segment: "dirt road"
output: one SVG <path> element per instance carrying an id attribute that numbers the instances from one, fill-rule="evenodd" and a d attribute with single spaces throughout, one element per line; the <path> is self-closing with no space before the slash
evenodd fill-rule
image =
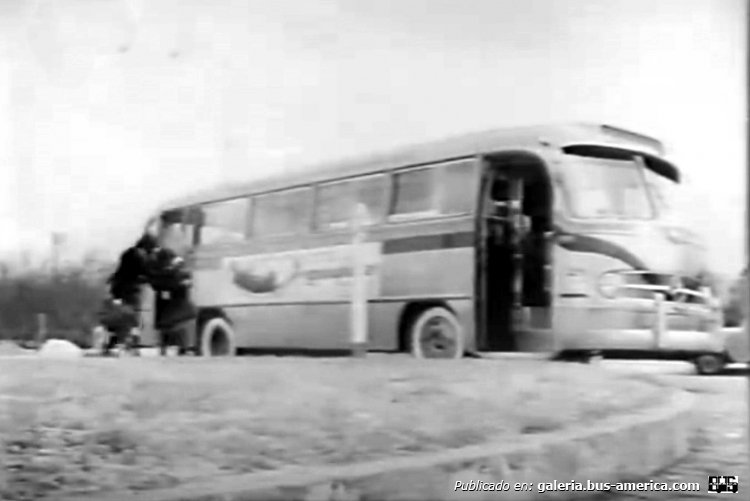
<path id="1" fill-rule="evenodd" d="M 611 501 L 637 501 L 674 499 L 707 500 L 716 500 L 718 495 L 708 491 L 708 475 L 735 475 L 739 477 L 739 489 L 737 495 L 728 495 L 730 499 L 747 499 L 750 492 L 750 464 L 748 460 L 748 381 L 746 370 L 735 370 L 725 375 L 713 377 L 694 376 L 689 366 L 662 364 L 635 363 L 630 366 L 624 363 L 604 362 L 615 370 L 636 371 L 658 374 L 658 379 L 665 384 L 679 387 L 698 394 L 699 401 L 696 413 L 699 429 L 689 456 L 672 467 L 647 479 L 657 482 L 700 482 L 703 487 L 702 492 L 696 493 L 685 492 L 669 493 L 655 491 L 647 492 L 611 492 L 603 494 L 596 499 Z"/>

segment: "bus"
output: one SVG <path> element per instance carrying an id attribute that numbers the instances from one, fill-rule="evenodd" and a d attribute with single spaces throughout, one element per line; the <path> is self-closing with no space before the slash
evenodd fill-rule
<path id="1" fill-rule="evenodd" d="M 419 358 L 452 358 L 498 351 L 543 352 L 558 354 L 630 353 L 691 359 L 703 373 L 719 371 L 726 360 L 716 314 L 716 302 L 699 277 L 705 270 L 705 247 L 694 232 L 673 222 L 671 201 L 680 183 L 680 170 L 666 159 L 664 145 L 657 139 L 618 127 L 588 122 L 519 127 L 472 133 L 337 162 L 311 166 L 249 182 L 227 184 L 189 194 L 160 207 L 147 226 L 190 260 L 194 275 L 193 298 L 200 311 L 197 322 L 199 352 L 207 356 L 231 356 L 241 349 L 348 350 L 352 286 L 351 215 L 355 206 L 366 207 L 365 240 L 361 247 L 365 268 L 368 350 L 409 352 Z"/>

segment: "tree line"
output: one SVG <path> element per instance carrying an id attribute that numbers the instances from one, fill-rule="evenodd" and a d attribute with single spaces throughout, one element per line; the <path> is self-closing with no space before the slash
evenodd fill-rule
<path id="1" fill-rule="evenodd" d="M 0 279 L 0 339 L 11 339 L 24 342 L 29 342 L 36 339 L 38 324 L 38 314 L 43 313 L 46 317 L 47 337 L 66 339 L 83 346 L 89 345 L 91 328 L 97 323 L 97 315 L 106 291 L 105 282 L 111 267 L 102 267 L 94 270 L 79 264 L 54 273 L 37 269 L 11 275 L 5 271 Z"/>

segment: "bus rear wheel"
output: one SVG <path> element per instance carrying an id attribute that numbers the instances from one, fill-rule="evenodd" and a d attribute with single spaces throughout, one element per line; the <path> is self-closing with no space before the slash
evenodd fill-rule
<path id="1" fill-rule="evenodd" d="M 222 318 L 217 317 L 209 320 L 204 324 L 201 330 L 201 355 L 205 357 L 230 356 L 234 356 L 236 352 L 235 337 L 233 329 L 229 323 Z"/>
<path id="2" fill-rule="evenodd" d="M 464 337 L 462 328 L 455 315 L 445 307 L 432 307 L 421 312 L 415 316 L 409 327 L 409 336 L 411 352 L 414 357 L 420 359 L 434 358 L 451 359 L 457 359 L 462 357 L 464 352 Z"/>
<path id="3" fill-rule="evenodd" d="M 722 355 L 714 354 L 705 354 L 697 357 L 694 362 L 698 374 L 703 375 L 715 375 L 721 373 L 724 369 L 727 360 Z"/>

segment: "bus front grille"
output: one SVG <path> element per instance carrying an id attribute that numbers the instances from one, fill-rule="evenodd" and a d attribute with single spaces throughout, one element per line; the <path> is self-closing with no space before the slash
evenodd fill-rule
<path id="1" fill-rule="evenodd" d="M 621 272 L 625 281 L 620 287 L 620 297 L 644 299 L 653 299 L 655 294 L 661 294 L 665 301 L 674 303 L 693 304 L 708 304 L 712 297 L 710 291 L 694 278 L 667 274 L 661 274 L 645 271 L 634 270 Z"/>

